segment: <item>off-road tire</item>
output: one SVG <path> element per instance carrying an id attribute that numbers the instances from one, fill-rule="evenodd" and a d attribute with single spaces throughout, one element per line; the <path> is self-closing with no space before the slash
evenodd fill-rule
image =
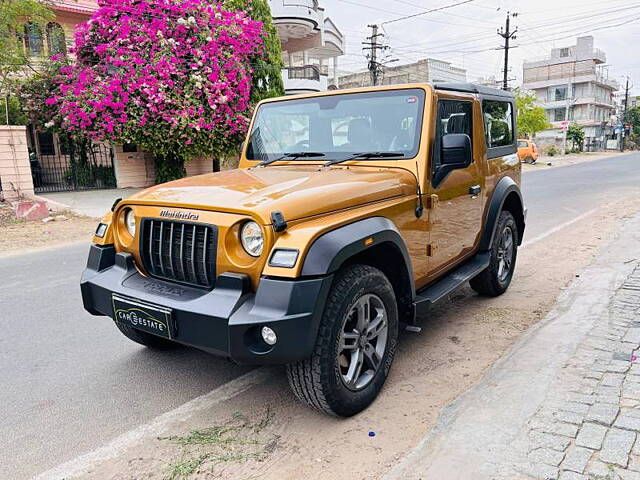
<path id="1" fill-rule="evenodd" d="M 535 161 L 532 156 L 529 156 L 529 155 L 525 157 L 524 162 L 524 163 L 529 164 L 534 164 L 535 162 Z"/>
<path id="2" fill-rule="evenodd" d="M 180 345 L 170 340 L 165 339 L 149 333 L 141 331 L 131 327 L 115 322 L 117 327 L 121 333 L 131 340 L 137 343 L 153 349 L 164 350 L 175 348 Z"/>
<path id="3" fill-rule="evenodd" d="M 323 312 L 312 355 L 308 359 L 287 365 L 287 375 L 291 388 L 299 400 L 318 410 L 335 416 L 348 417 L 356 414 L 366 408 L 374 401 L 384 384 L 394 357 L 398 335 L 398 310 L 393 288 L 386 276 L 378 269 L 365 265 L 353 265 L 345 268 L 336 275 Z M 381 300 L 386 310 L 388 331 L 385 351 L 377 371 L 369 383 L 359 391 L 350 390 L 344 383 L 338 364 L 339 342 L 345 318 L 356 300 L 367 294 L 373 294 Z"/>
<path id="4" fill-rule="evenodd" d="M 495 232 L 495 237 L 490 252 L 490 262 L 488 267 L 478 275 L 470 280 L 470 285 L 473 290 L 482 295 L 495 297 L 500 295 L 505 292 L 508 288 L 512 279 L 515 268 L 517 254 L 518 238 L 518 229 L 513 215 L 508 211 L 502 211 L 499 216 Z M 510 269 L 505 279 L 499 279 L 499 268 L 500 260 L 499 256 L 500 242 L 500 237 L 507 227 L 511 230 L 513 237 L 513 248 Z"/>

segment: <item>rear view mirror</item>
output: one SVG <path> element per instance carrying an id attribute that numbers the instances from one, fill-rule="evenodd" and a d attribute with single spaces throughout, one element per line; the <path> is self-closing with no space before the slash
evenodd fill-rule
<path id="1" fill-rule="evenodd" d="M 441 165 L 456 168 L 462 168 L 467 166 L 471 163 L 472 155 L 471 138 L 466 134 L 447 134 L 442 137 L 441 144 Z"/>

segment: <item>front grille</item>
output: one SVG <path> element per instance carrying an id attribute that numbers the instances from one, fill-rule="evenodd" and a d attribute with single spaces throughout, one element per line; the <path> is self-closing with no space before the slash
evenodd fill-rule
<path id="1" fill-rule="evenodd" d="M 148 273 L 155 277 L 167 280 L 195 286 L 212 288 L 215 280 L 216 251 L 217 243 L 217 230 L 215 226 L 167 220 L 143 219 L 140 240 L 140 250 L 144 266 Z"/>

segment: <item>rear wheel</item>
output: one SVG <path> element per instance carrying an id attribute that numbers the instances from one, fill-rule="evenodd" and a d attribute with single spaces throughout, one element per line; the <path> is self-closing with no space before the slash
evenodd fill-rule
<path id="1" fill-rule="evenodd" d="M 150 348 L 162 350 L 176 348 L 178 344 L 167 339 L 123 325 L 115 321 L 117 327 L 126 337 L 135 342 Z"/>
<path id="2" fill-rule="evenodd" d="M 338 273 L 333 285 L 323 313 L 313 352 L 310 359 L 287 365 L 288 378 L 292 389 L 299 399 L 312 407 L 329 414 L 346 417 L 358 413 L 372 403 L 380 391 L 387 377 L 394 356 L 398 333 L 398 317 L 396 299 L 390 282 L 380 270 L 367 265 L 353 265 Z"/>
<path id="3" fill-rule="evenodd" d="M 470 281 L 470 286 L 477 292 L 483 295 L 492 296 L 498 296 L 505 292 L 509 286 L 513 276 L 517 256 L 518 234 L 517 226 L 513 215 L 507 211 L 501 211 L 496 228 L 496 235 L 490 253 L 490 262 L 488 267 L 477 276 Z"/>

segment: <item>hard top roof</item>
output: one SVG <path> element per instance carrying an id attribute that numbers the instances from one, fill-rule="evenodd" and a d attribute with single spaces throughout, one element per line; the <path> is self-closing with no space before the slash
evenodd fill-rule
<path id="1" fill-rule="evenodd" d="M 432 84 L 436 90 L 455 91 L 474 93 L 483 95 L 508 98 L 513 100 L 514 96 L 512 92 L 471 83 L 440 82 Z"/>

